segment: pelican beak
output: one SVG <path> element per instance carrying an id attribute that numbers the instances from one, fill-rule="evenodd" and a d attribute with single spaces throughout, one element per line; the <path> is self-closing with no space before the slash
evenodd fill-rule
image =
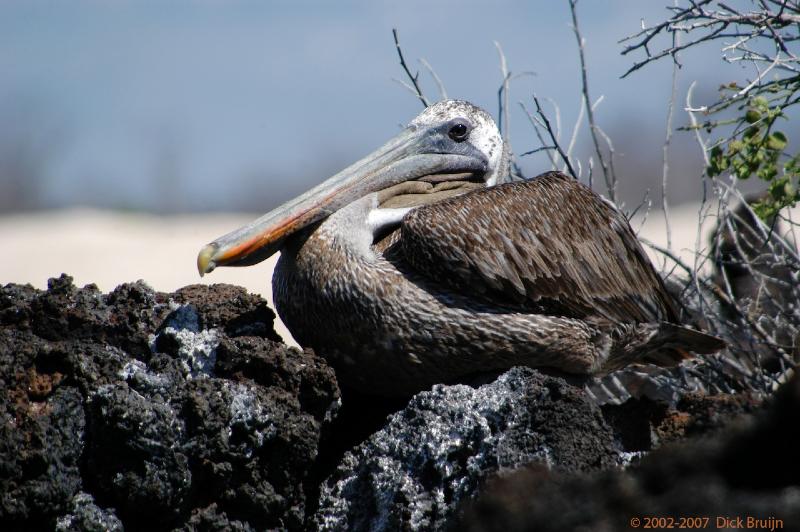
<path id="1" fill-rule="evenodd" d="M 287 237 L 308 226 L 320 221 L 353 201 L 396 184 L 434 174 L 486 174 L 488 163 L 486 156 L 468 142 L 455 142 L 449 139 L 446 128 L 424 128 L 409 126 L 396 137 L 374 152 L 300 196 L 282 205 L 254 221 L 223 236 L 204 247 L 198 255 L 197 266 L 201 276 L 219 266 L 244 266 L 258 263 L 278 251 Z"/>

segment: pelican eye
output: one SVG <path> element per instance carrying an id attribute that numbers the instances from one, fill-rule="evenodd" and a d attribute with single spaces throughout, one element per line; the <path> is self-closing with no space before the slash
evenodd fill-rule
<path id="1" fill-rule="evenodd" d="M 466 140 L 469 132 L 469 128 L 466 124 L 462 122 L 458 122 L 451 127 L 447 135 L 453 140 L 457 142 L 461 142 Z"/>

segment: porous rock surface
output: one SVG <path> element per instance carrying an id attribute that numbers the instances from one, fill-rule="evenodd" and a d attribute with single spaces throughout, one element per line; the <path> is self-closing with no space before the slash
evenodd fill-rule
<path id="1" fill-rule="evenodd" d="M 598 407 L 583 389 L 530 369 L 515 368 L 484 386 L 437 386 L 406 401 L 383 403 L 377 399 L 340 394 L 332 369 L 314 353 L 285 347 L 271 328 L 274 315 L 264 300 L 231 285 L 189 286 L 170 294 L 155 292 L 142 282 L 123 285 L 105 295 L 92 285 L 77 289 L 67 276 L 51 280 L 48 291 L 12 284 L 0 288 L 0 530 L 116 530 L 409 529 L 424 530 L 450 528 L 466 504 L 480 492 L 484 494 L 468 515 L 473 526 L 529 524 L 557 512 L 566 527 L 585 511 L 593 530 L 615 515 L 614 497 L 625 497 L 629 477 L 657 509 L 659 481 L 678 491 L 682 474 L 693 482 L 710 481 L 731 506 L 739 499 L 741 478 L 725 477 L 716 453 L 741 445 L 728 459 L 746 462 L 755 453 L 770 454 L 764 439 L 755 448 L 728 435 L 725 443 L 712 439 L 689 452 L 670 454 L 657 450 L 627 474 L 610 472 L 667 442 L 718 432 L 735 418 L 759 408 L 759 401 L 749 396 L 684 396 L 675 404 L 642 399 Z M 791 481 L 785 479 L 763 492 L 791 504 Z M 669 508 L 693 508 L 694 499 L 684 497 Z M 512 498 L 504 498 L 504 478 L 513 486 Z M 576 511 L 563 507 L 578 499 Z M 785 433 L 773 432 L 784 441 L 792 441 Z M 512 517 L 492 520 L 493 512 Z M 522 466 L 530 473 L 513 474 Z M 541 515 L 528 510 L 535 503 Z"/>
<path id="2" fill-rule="evenodd" d="M 274 315 L 263 300 L 231 285 L 188 286 L 173 294 L 156 293 L 142 282 L 122 285 L 105 296 L 92 285 L 78 289 L 67 276 L 51 280 L 47 292 L 15 284 L 0 288 L 0 529 L 118 530 L 191 528 L 202 529 L 301 528 L 305 517 L 307 476 L 317 456 L 322 428 L 338 406 L 339 394 L 333 371 L 313 353 L 285 347 L 272 329 Z"/>
<path id="3" fill-rule="evenodd" d="M 488 474 L 533 462 L 563 471 L 592 471 L 613 466 L 618 460 L 611 429 L 604 420 L 599 407 L 589 401 L 584 391 L 569 385 L 561 379 L 545 376 L 528 368 L 514 368 L 493 382 L 476 389 L 467 385 L 437 386 L 414 397 L 405 409 L 390 417 L 387 425 L 345 456 L 337 469 L 322 487 L 319 510 L 314 518 L 315 528 L 327 530 L 427 530 L 443 528 L 455 515 L 460 503 L 473 495 Z"/>
<path id="4" fill-rule="evenodd" d="M 477 500 L 471 503 L 454 528 L 461 530 L 505 532 L 527 530 L 553 531 L 576 530 L 612 531 L 646 527 L 659 529 L 670 528 L 800 530 L 800 463 L 797 459 L 796 429 L 800 424 L 800 378 L 796 375 L 768 403 L 766 409 L 753 416 L 744 417 L 715 433 L 714 437 L 703 437 L 664 446 L 645 457 L 638 465 L 624 470 L 612 470 L 581 476 L 533 466 L 494 480 Z M 736 403 L 728 401 L 722 410 L 733 408 Z M 709 409 L 719 405 L 700 400 Z M 716 423 L 713 416 L 705 416 L 705 422 Z M 682 522 L 681 518 L 701 519 Z M 646 520 L 663 517 L 663 521 Z"/>

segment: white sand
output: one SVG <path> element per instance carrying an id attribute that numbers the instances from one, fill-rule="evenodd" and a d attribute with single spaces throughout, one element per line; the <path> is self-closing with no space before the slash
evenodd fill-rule
<path id="1" fill-rule="evenodd" d="M 38 288 L 46 288 L 48 278 L 65 273 L 71 275 L 78 286 L 94 283 L 106 293 L 121 283 L 142 279 L 156 290 L 170 292 L 189 284 L 199 283 L 204 284 L 224 283 L 237 284 L 268 299 L 272 306 L 271 277 L 277 257 L 248 268 L 221 268 L 200 279 L 196 267 L 196 256 L 202 246 L 254 217 L 238 214 L 198 216 L 160 216 L 80 209 L 0 217 L 0 249 L 5 250 L 6 260 L 0 263 L 0 283 L 28 283 Z M 281 322 L 275 328 L 286 341 L 292 338 Z"/>
<path id="2" fill-rule="evenodd" d="M 0 283 L 28 283 L 38 288 L 46 288 L 48 278 L 66 273 L 72 276 L 79 287 L 93 282 L 105 293 L 121 283 L 142 279 L 156 290 L 169 292 L 189 284 L 231 283 L 239 285 L 272 301 L 270 280 L 277 257 L 255 266 L 244 268 L 221 268 L 201 279 L 195 267 L 196 255 L 203 245 L 257 216 L 236 214 L 197 216 L 160 216 L 80 209 L 0 217 L 0 246 L 6 258 L 0 265 Z M 690 205 L 672 209 L 673 248 L 686 260 L 692 261 L 697 223 L 696 206 Z M 661 245 L 666 245 L 663 217 L 659 211 L 652 211 L 641 231 L 642 236 Z M 291 337 L 281 322 L 275 328 L 284 339 L 291 341 Z M 639 222 L 634 222 L 634 229 L 639 230 Z"/>

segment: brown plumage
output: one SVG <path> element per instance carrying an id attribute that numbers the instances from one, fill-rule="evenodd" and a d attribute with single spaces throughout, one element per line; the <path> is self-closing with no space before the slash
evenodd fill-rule
<path id="1" fill-rule="evenodd" d="M 386 146 L 301 197 L 205 247 L 197 261 L 202 273 L 222 263 L 251 263 L 265 249 L 282 251 L 273 278 L 273 293 L 278 314 L 301 345 L 313 348 L 333 364 L 341 381 L 371 394 L 408 395 L 437 383 L 457 381 L 475 373 L 523 365 L 582 375 L 602 374 L 632 363 L 676 364 L 691 353 L 714 353 L 725 345 L 719 339 L 680 325 L 676 302 L 669 295 L 626 220 L 613 205 L 573 179 L 553 171 L 527 182 L 506 183 L 508 158 L 495 124 L 485 112 L 465 102 L 444 101 L 431 107 Z"/>
<path id="2" fill-rule="evenodd" d="M 503 184 L 413 210 L 402 220 L 400 240 L 405 257 L 415 269 L 458 289 L 468 289 L 499 303 L 526 303 L 528 308 L 550 314 L 588 320 L 600 324 L 665 321 L 676 322 L 678 317 L 675 305 L 623 215 L 585 186 L 559 172 L 549 172 L 530 181 Z"/>

